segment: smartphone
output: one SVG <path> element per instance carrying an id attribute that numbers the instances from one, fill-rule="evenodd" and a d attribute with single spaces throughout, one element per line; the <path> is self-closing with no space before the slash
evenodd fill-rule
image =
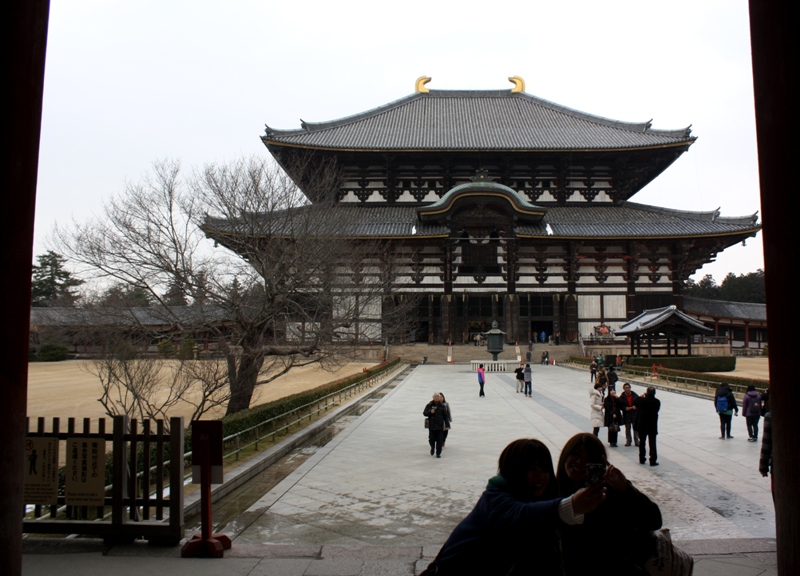
<path id="1" fill-rule="evenodd" d="M 604 463 L 586 463 L 586 485 L 591 486 L 603 481 L 607 467 Z"/>

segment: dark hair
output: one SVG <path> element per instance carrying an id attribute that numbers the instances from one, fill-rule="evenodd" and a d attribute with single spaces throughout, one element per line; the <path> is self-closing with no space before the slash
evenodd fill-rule
<path id="1" fill-rule="evenodd" d="M 753 384 L 748 384 L 747 388 L 745 389 L 749 392 L 750 391 L 755 391 L 755 385 Z"/>
<path id="2" fill-rule="evenodd" d="M 604 387 L 607 384 L 605 383 L 598 382 L 594 384 L 594 389 L 597 390 Z"/>
<path id="3" fill-rule="evenodd" d="M 562 450 L 559 458 L 556 476 L 559 494 L 563 496 L 568 496 L 572 494 L 576 491 L 576 487 L 566 473 L 566 461 L 569 456 L 579 449 L 585 449 L 587 456 L 587 462 L 592 463 L 604 463 L 604 458 L 607 454 L 604 446 L 601 440 L 597 437 L 590 433 L 578 433 L 568 440 Z"/>
<path id="4" fill-rule="evenodd" d="M 510 492 L 521 499 L 528 499 L 529 490 L 527 480 L 529 470 L 534 466 L 538 466 L 548 472 L 550 477 L 548 484 L 541 498 L 546 500 L 555 498 L 557 494 L 557 488 L 552 459 L 549 449 L 540 440 L 526 438 L 513 441 L 502 451 L 498 461 L 498 472 L 508 483 Z"/>
<path id="5" fill-rule="evenodd" d="M 483 368 L 483 364 L 479 364 L 479 368 Z"/>
<path id="6" fill-rule="evenodd" d="M 651 386 L 647 388 L 647 396 L 654 397 L 656 394 L 656 388 Z"/>

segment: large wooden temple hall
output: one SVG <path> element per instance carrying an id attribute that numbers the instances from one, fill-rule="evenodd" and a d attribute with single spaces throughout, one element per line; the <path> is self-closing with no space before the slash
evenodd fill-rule
<path id="1" fill-rule="evenodd" d="M 628 123 L 581 112 L 526 94 L 522 78 L 512 77 L 512 89 L 482 91 L 434 90 L 426 88 L 430 77 L 417 80 L 415 93 L 366 112 L 329 122 L 305 123 L 297 130 L 268 129 L 261 139 L 278 163 L 285 168 L 313 203 L 321 200 L 319 191 L 304 184 L 304 174 L 293 169 L 301 155 L 318 163 L 335 162 L 342 175 L 341 185 L 331 193 L 342 209 L 342 236 L 380 241 L 395 255 L 396 293 L 418 296 L 416 327 L 410 339 L 431 342 L 468 342 L 496 320 L 509 341 L 527 342 L 542 331 L 567 343 L 588 335 L 603 321 L 611 330 L 645 310 L 674 304 L 682 310 L 682 286 L 692 274 L 721 251 L 759 232 L 758 216 L 721 217 L 719 211 L 701 212 L 670 209 L 633 202 L 634 195 L 686 152 L 695 140 L 690 129 L 656 130 L 648 123 Z"/>

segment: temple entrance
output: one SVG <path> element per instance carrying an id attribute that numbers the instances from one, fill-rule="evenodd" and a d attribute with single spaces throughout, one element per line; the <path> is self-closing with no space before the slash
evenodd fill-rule
<path id="1" fill-rule="evenodd" d="M 555 323 L 551 320 L 539 320 L 530 322 L 532 339 L 535 342 L 541 342 L 541 333 L 544 331 L 548 340 L 553 336 Z"/>

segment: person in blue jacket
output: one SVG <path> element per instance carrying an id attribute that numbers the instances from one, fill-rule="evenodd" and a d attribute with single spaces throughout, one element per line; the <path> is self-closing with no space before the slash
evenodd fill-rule
<path id="1" fill-rule="evenodd" d="M 489 576 L 528 573 L 530 567 L 536 567 L 538 574 L 561 573 L 561 555 L 559 551 L 557 531 L 560 527 L 581 523 L 584 515 L 599 506 L 605 497 L 605 488 L 600 485 L 580 489 L 573 494 L 562 498 L 557 497 L 557 488 L 550 451 L 542 442 L 534 439 L 518 439 L 509 444 L 500 455 L 497 475 L 490 479 L 486 489 L 469 515 L 457 525 L 434 560 L 420 576 L 436 575 L 441 576 L 475 574 Z"/>

